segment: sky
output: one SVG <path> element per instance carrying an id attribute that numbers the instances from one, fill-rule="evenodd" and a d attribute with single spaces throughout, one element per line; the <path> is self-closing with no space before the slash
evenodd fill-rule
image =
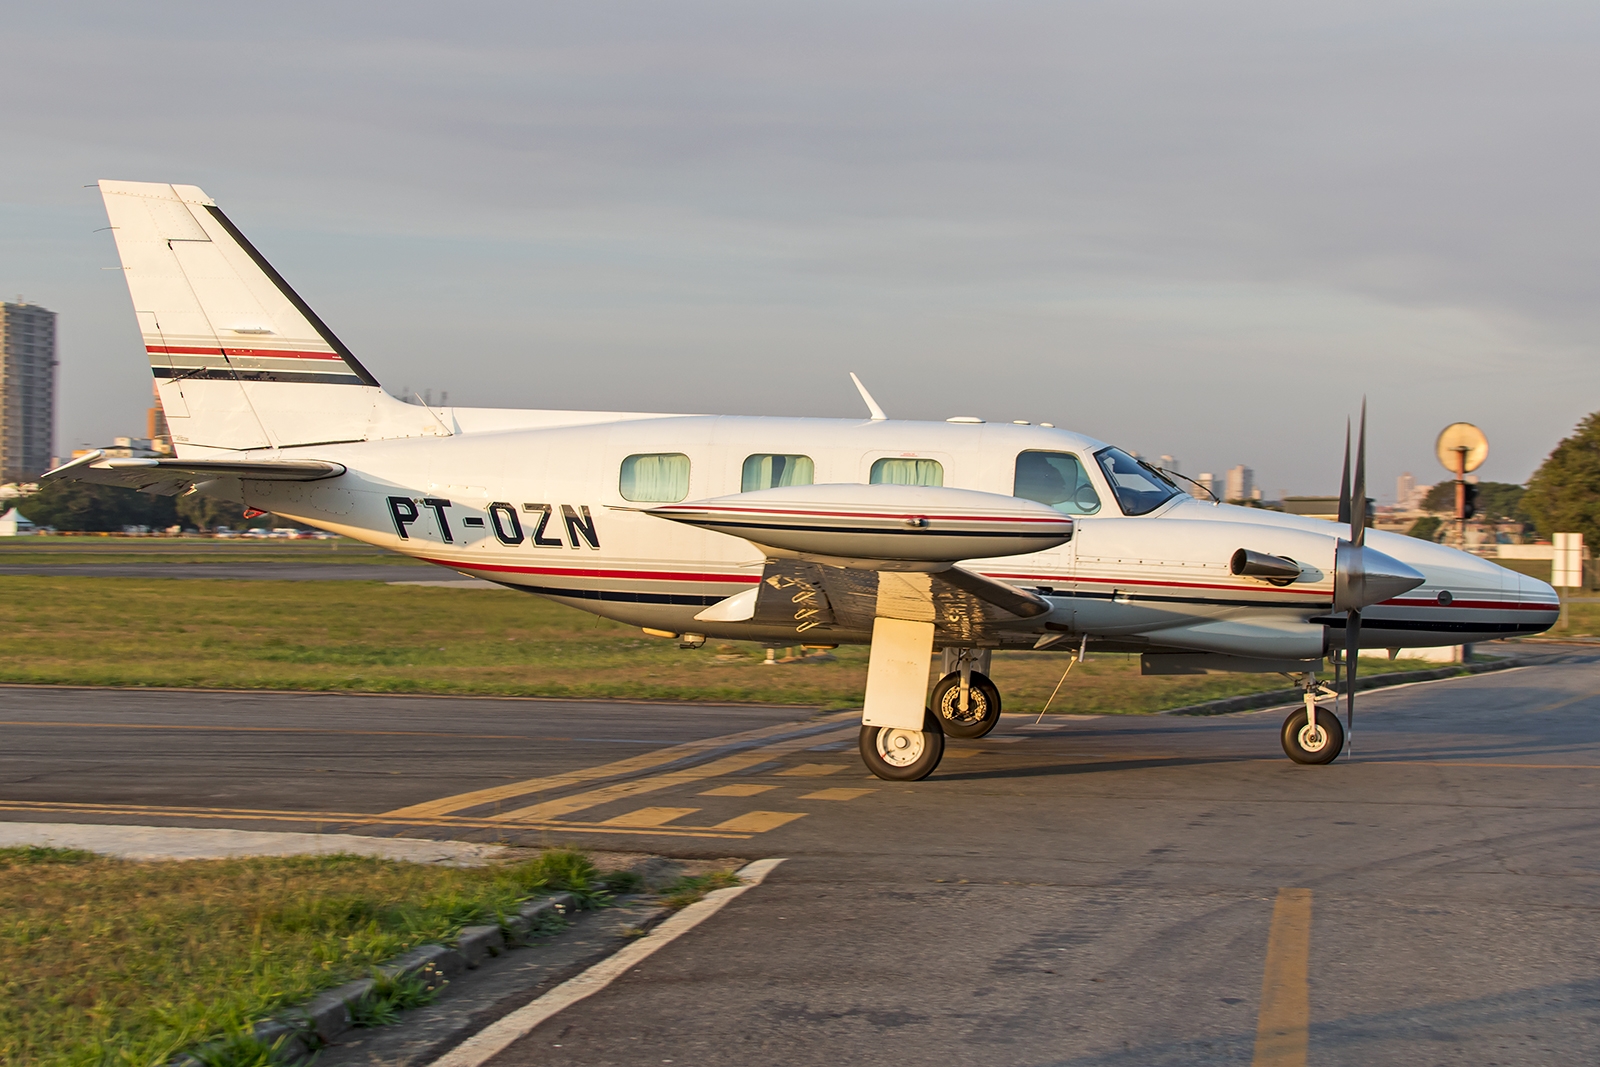
<path id="1" fill-rule="evenodd" d="M 1443 477 L 1432 442 L 1448 422 L 1476 422 L 1492 444 L 1480 478 L 1520 483 L 1600 400 L 1600 212 L 1600 6 L 1576 3 L 911 2 L 617 3 L 7 3 L 0 76 L 0 296 L 42 304 L 60 313 L 59 450 L 142 432 L 150 378 L 94 181 L 98 178 L 201 185 L 390 391 L 447 391 L 451 404 L 858 417 L 864 410 L 847 375 L 857 371 L 892 417 L 1051 421 L 1150 455 L 1173 454 L 1189 474 L 1247 464 L 1267 494 L 1337 492 L 1345 422 L 1367 397 L 1372 495 L 1387 501 L 1402 470 L 1424 483 Z"/>

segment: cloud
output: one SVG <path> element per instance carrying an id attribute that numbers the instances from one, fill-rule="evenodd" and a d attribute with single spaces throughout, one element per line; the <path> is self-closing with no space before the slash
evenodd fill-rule
<path id="1" fill-rule="evenodd" d="M 1596 400 L 1594 299 L 1600 220 L 1594 210 L 1597 13 L 1581 5 L 1397 4 L 630 4 L 38 5 L 11 16 L 0 130 L 13 148 L 0 181 L 0 284 L 64 311 L 62 447 L 128 430 L 145 398 L 127 309 L 98 268 L 113 262 L 88 182 L 103 176 L 203 184 L 388 383 L 447 388 L 458 401 L 828 414 L 854 413 L 845 370 L 860 370 L 894 414 L 1050 418 L 1202 470 L 1249 462 L 1269 489 L 1332 490 L 1343 416 L 1372 396 L 1378 480 L 1408 469 L 1432 479 L 1431 434 L 1458 417 L 1481 422 L 1496 447 L 1485 476 L 1520 480 Z"/>

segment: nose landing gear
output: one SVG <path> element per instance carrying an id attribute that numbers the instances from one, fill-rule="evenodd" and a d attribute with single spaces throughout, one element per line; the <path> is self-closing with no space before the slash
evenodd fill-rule
<path id="1" fill-rule="evenodd" d="M 1336 692 L 1326 685 L 1317 683 L 1314 674 L 1303 674 L 1304 707 L 1293 712 L 1285 719 L 1281 732 L 1281 742 L 1286 755 L 1297 764 L 1319 765 L 1333 762 L 1342 752 L 1345 741 L 1345 733 L 1336 713 L 1316 704 L 1317 698 L 1336 699 Z"/>

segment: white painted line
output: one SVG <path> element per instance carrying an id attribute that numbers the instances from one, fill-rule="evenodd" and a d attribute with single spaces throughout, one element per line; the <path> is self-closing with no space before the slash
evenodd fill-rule
<path id="1" fill-rule="evenodd" d="M 478 1067 L 566 1008 L 602 990 L 633 967 L 717 913 L 738 896 L 757 885 L 784 860 L 778 857 L 751 862 L 736 873 L 744 884 L 715 891 L 664 921 L 654 931 L 497 1021 L 431 1063 L 428 1067 Z"/>
<path id="2" fill-rule="evenodd" d="M 82 850 L 135 861 L 201 860 L 253 856 L 356 854 L 425 863 L 470 866 L 484 865 L 506 850 L 504 846 L 466 842 L 294 832 L 268 832 L 212 828 L 157 827 L 140 825 L 0 822 L 0 847 L 32 846 Z"/>

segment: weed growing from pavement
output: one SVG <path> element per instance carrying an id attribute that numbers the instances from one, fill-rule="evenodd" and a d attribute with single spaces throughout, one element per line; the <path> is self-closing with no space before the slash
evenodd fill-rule
<path id="1" fill-rule="evenodd" d="M 705 874 L 686 876 L 663 888 L 660 893 L 663 903 L 676 911 L 700 900 L 708 893 L 714 890 L 740 885 L 740 879 L 731 871 L 716 871 Z"/>
<path id="2" fill-rule="evenodd" d="M 257 1063 L 250 1025 L 328 988 L 371 973 L 375 965 L 421 943 L 450 941 L 463 926 L 507 921 L 529 896 L 570 888 L 583 899 L 598 901 L 606 878 L 581 854 L 557 849 L 518 863 L 478 868 L 450 868 L 355 856 L 334 856 L 147 863 L 109 859 L 84 852 L 12 847 L 0 853 L 0 1062 L 51 1067 L 161 1063 L 183 1050 L 219 1041 L 219 1067 L 245 1067 Z M 395 991 L 389 1002 L 399 1004 L 409 993 Z"/>

